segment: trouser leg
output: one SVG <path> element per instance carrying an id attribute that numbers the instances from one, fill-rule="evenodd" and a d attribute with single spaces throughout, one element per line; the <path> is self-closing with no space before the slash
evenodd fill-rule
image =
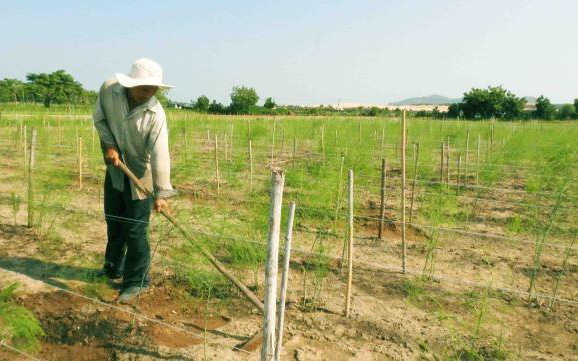
<path id="1" fill-rule="evenodd" d="M 123 197 L 123 193 L 113 188 L 110 176 L 106 171 L 104 190 L 104 209 L 107 226 L 107 235 L 108 239 L 105 254 L 105 262 L 104 269 L 113 274 L 122 274 L 126 249 L 126 240 L 124 236 L 124 222 L 123 218 L 127 218 L 127 210 L 124 203 Z"/>
<path id="2" fill-rule="evenodd" d="M 149 284 L 148 272 L 150 263 L 150 247 L 148 239 L 148 224 L 151 211 L 152 199 L 148 198 L 144 200 L 132 200 L 129 180 L 125 176 L 125 185 L 123 195 L 124 202 L 127 212 L 127 217 L 132 220 L 124 225 L 124 236 L 127 246 L 123 278 L 123 287 L 140 286 L 142 281 L 145 286 Z"/>

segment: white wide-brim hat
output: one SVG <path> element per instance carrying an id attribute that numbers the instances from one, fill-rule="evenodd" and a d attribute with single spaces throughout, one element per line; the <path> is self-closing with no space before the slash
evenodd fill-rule
<path id="1" fill-rule="evenodd" d="M 135 61 L 132 65 L 129 75 L 127 75 L 120 73 L 116 73 L 115 77 L 120 84 L 125 87 L 130 88 L 138 86 L 155 86 L 167 89 L 172 88 L 173 86 L 163 83 L 163 72 L 161 66 L 157 63 L 149 59 L 143 58 Z"/>

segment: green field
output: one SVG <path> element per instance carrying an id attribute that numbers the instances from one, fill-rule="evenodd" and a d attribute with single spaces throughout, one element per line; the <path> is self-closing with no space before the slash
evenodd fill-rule
<path id="1" fill-rule="evenodd" d="M 290 295 L 302 312 L 315 313 L 324 308 L 340 314 L 345 276 L 339 266 L 347 231 L 347 172 L 354 170 L 354 290 L 360 293 L 351 305 L 359 320 L 371 319 L 371 298 L 377 303 L 392 299 L 427 315 L 444 331 L 438 339 L 410 337 L 415 355 L 442 355 L 447 359 L 522 359 L 554 349 L 578 358 L 578 346 L 565 325 L 576 324 L 575 308 L 578 303 L 577 216 L 578 183 L 576 166 L 578 129 L 575 122 L 447 121 L 407 117 L 405 196 L 407 271 L 402 275 L 401 217 L 402 189 L 401 122 L 399 118 L 349 117 L 282 117 L 218 116 L 168 110 L 173 185 L 180 193 L 170 204 L 176 219 L 248 285 L 261 295 L 269 217 L 270 169 L 274 167 L 285 170 L 284 204 L 297 203 Z M 0 128 L 3 176 L 1 203 L 7 224 L 23 222 L 26 211 L 29 145 L 32 127 L 38 131 L 35 167 L 32 172 L 36 217 L 35 230 L 44 242 L 36 254 L 26 254 L 30 257 L 97 269 L 103 257 L 95 246 L 85 247 L 92 237 L 104 238 L 101 188 L 105 170 L 96 134 L 87 109 L 56 109 L 46 113 L 42 108 L 11 107 L 1 110 Z M 211 295 L 223 308 L 240 297 L 231 285 L 157 215 L 151 220 L 151 241 L 157 270 L 167 270 L 175 287 L 185 289 L 194 300 Z M 385 211 L 383 239 L 379 239 L 382 158 L 386 163 Z M 531 344 L 521 335 L 525 319 L 538 335 Z M 539 334 L 568 333 L 555 342 Z M 72 254 L 61 251 L 76 247 Z M 79 172 L 84 183 L 79 187 Z"/>

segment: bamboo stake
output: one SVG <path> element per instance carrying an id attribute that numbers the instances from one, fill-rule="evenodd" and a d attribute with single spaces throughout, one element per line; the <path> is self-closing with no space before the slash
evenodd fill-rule
<path id="1" fill-rule="evenodd" d="M 282 347 L 283 332 L 284 324 L 284 317 L 288 280 L 290 261 L 291 247 L 293 224 L 295 209 L 295 203 L 291 201 L 290 206 L 285 245 L 284 264 L 281 281 L 281 291 L 277 314 L 277 333 L 275 353 L 274 359 L 277 361 L 281 360 L 280 356 Z"/>
<path id="2" fill-rule="evenodd" d="M 349 227 L 348 238 L 348 262 L 347 285 L 346 292 L 345 309 L 344 311 L 345 317 L 349 317 L 350 311 L 351 296 L 353 261 L 353 196 L 353 170 L 349 170 L 349 200 L 348 223 Z"/>
<path id="3" fill-rule="evenodd" d="M 263 343 L 261 351 L 261 361 L 270 361 L 274 360 L 275 351 L 276 306 L 277 281 L 278 265 L 278 254 L 281 219 L 282 200 L 283 196 L 284 178 L 284 173 L 280 170 L 273 170 L 271 177 L 272 188 L 271 193 L 271 205 L 269 227 L 269 231 L 265 277 L 266 278 L 263 320 L 264 325 L 263 330 Z"/>
<path id="4" fill-rule="evenodd" d="M 79 137 L 78 142 L 78 147 L 77 151 L 78 157 L 78 168 L 79 186 L 79 190 L 82 190 L 83 184 L 82 174 L 83 162 L 82 155 L 83 141 L 82 137 Z"/>
<path id="5" fill-rule="evenodd" d="M 446 182 L 447 188 L 449 191 L 450 183 L 450 152 L 451 154 L 450 141 L 449 136 L 447 137 L 446 150 Z"/>
<path id="6" fill-rule="evenodd" d="M 321 141 L 322 159 L 322 163 L 325 164 L 325 151 L 324 134 L 324 126 L 323 124 L 321 131 Z"/>
<path id="7" fill-rule="evenodd" d="M 271 154 L 271 161 L 270 165 L 273 166 L 274 162 L 274 156 L 275 142 L 276 124 L 276 119 L 274 119 L 273 130 L 272 137 Z"/>
<path id="8" fill-rule="evenodd" d="M 381 195 L 380 204 L 380 215 L 378 232 L 378 236 L 379 240 L 383 240 L 383 232 L 385 216 L 385 210 L 386 188 L 386 163 L 385 158 L 382 158 L 381 163 L 381 178 L 380 197 Z"/>
<path id="9" fill-rule="evenodd" d="M 457 172 L 458 170 L 457 177 L 457 193 L 459 196 L 460 190 L 460 186 L 461 168 L 461 155 L 462 154 L 458 155 L 457 164 Z"/>
<path id="10" fill-rule="evenodd" d="M 440 186 L 443 187 L 444 175 L 444 164 L 445 148 L 445 144 L 442 140 L 441 145 L 441 149 L 440 168 Z"/>
<path id="11" fill-rule="evenodd" d="M 401 234 L 402 246 L 402 273 L 406 274 L 406 232 L 405 221 L 406 223 L 405 214 L 405 204 L 406 170 L 406 113 L 404 110 L 402 113 L 401 130 L 401 224 L 402 230 Z"/>
<path id="12" fill-rule="evenodd" d="M 480 134 L 478 134 L 477 141 L 476 161 L 476 186 L 480 185 L 479 184 L 479 174 L 480 156 L 480 140 L 481 142 Z"/>
<path id="13" fill-rule="evenodd" d="M 468 168 L 469 150 L 470 136 L 470 132 L 468 129 L 467 133 L 466 144 L 466 150 L 464 163 L 464 167 L 465 179 L 464 184 L 467 185 L 468 183 Z"/>
<path id="14" fill-rule="evenodd" d="M 24 176 L 26 176 L 26 171 L 28 159 L 27 154 L 27 127 L 25 124 L 22 129 L 23 129 L 22 143 L 23 147 L 23 162 L 24 168 L 23 166 L 24 172 Z"/>
<path id="15" fill-rule="evenodd" d="M 341 205 L 342 180 L 343 176 L 344 161 L 345 157 L 344 153 L 342 151 L 341 156 L 341 161 L 340 165 L 339 178 L 337 194 L 336 206 L 334 220 L 334 230 L 336 233 L 337 227 L 337 222 L 339 209 Z M 343 262 L 343 256 L 342 254 L 342 258 L 341 262 Z M 343 252 L 344 254 L 345 250 L 345 248 Z"/>
<path id="16" fill-rule="evenodd" d="M 30 153 L 28 171 L 28 222 L 28 227 L 32 227 L 34 224 L 34 213 L 35 209 L 34 192 L 34 182 L 35 158 L 37 138 L 37 131 L 35 127 L 33 127 L 31 132 Z"/>
<path id="17" fill-rule="evenodd" d="M 214 145 L 215 165 L 215 173 L 216 179 L 217 193 L 219 196 L 220 192 L 220 186 L 219 171 L 218 152 L 218 137 L 219 136 L 215 135 L 214 141 Z"/>
<path id="18" fill-rule="evenodd" d="M 225 158 L 225 162 L 227 162 L 229 161 L 228 154 L 228 144 L 227 135 L 225 132 L 224 137 L 224 142 Z"/>
<path id="19" fill-rule="evenodd" d="M 293 147 L 292 162 L 292 166 L 294 169 L 295 165 L 296 149 L 296 139 L 294 136 L 293 141 Z"/>
<path id="20" fill-rule="evenodd" d="M 410 208 L 409 222 L 412 223 L 413 221 L 413 214 L 414 206 L 415 192 L 417 180 L 418 170 L 418 160 L 420 144 L 419 142 L 416 144 L 414 144 L 414 175 L 412 185 Z"/>
<path id="21" fill-rule="evenodd" d="M 249 139 L 249 154 L 250 172 L 250 190 L 252 190 L 253 184 L 253 162 L 252 145 L 252 141 L 253 140 Z"/>

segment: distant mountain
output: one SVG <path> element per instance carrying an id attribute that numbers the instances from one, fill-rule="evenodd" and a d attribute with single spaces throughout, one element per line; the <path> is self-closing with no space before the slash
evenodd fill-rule
<path id="1" fill-rule="evenodd" d="M 454 99 L 439 95 L 433 95 L 422 97 L 418 97 L 405 99 L 391 104 L 394 105 L 425 105 L 447 105 L 459 102 L 461 101 L 461 98 Z"/>

